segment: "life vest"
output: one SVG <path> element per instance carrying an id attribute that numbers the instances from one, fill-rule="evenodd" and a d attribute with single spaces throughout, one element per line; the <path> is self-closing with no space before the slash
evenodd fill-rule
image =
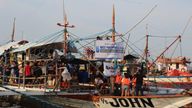
<path id="1" fill-rule="evenodd" d="M 130 85 L 130 80 L 127 78 L 123 78 L 121 82 L 122 82 L 123 85 Z"/>
<path id="2" fill-rule="evenodd" d="M 120 84 L 122 79 L 122 76 L 120 75 L 116 75 L 115 79 L 115 83 Z"/>
<path id="3" fill-rule="evenodd" d="M 136 86 L 136 78 L 132 78 L 132 85 L 135 86 Z"/>

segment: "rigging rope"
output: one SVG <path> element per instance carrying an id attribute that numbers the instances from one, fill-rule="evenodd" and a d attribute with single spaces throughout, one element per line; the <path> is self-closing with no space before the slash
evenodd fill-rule
<path id="1" fill-rule="evenodd" d="M 147 35 L 150 37 L 163 38 L 176 38 L 178 36 L 162 36 L 158 35 L 160 36 L 156 35 Z"/>
<path id="2" fill-rule="evenodd" d="M 180 37 L 180 56 L 182 56 L 182 42 Z"/>
<path id="3" fill-rule="evenodd" d="M 135 28 L 143 21 L 150 15 L 157 6 L 156 4 L 149 12 L 150 13 L 148 13 L 137 23 L 130 29 L 124 34 L 122 35 L 126 35 L 130 32 Z"/>
<path id="4" fill-rule="evenodd" d="M 189 24 L 192 19 L 192 17 L 191 15 L 185 26 L 181 34 L 181 36 L 183 36 Z"/>
<path id="5" fill-rule="evenodd" d="M 86 56 L 79 51 L 80 48 L 86 48 L 84 44 L 83 46 L 81 43 L 77 43 L 81 46 L 78 50 L 78 53 L 88 61 L 91 66 L 93 66 L 96 70 L 100 72 L 101 75 L 105 75 L 103 73 L 99 71 L 99 69 L 100 68 L 96 66 L 91 62 L 90 61 Z M 93 41 L 95 41 L 94 39 Z"/>
<path id="6" fill-rule="evenodd" d="M 175 49 L 174 47 L 173 53 L 172 53 L 170 58 L 172 58 L 179 44 L 180 43 L 177 43 Z"/>

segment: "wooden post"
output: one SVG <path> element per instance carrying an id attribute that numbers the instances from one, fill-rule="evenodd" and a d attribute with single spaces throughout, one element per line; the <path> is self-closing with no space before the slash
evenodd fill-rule
<path id="1" fill-rule="evenodd" d="M 115 42 L 115 9 L 113 4 L 112 20 L 112 42 L 116 43 Z M 110 78 L 110 92 L 111 94 L 114 93 L 114 75 L 111 75 Z M 115 59 L 116 61 L 116 58 Z"/>
<path id="2" fill-rule="evenodd" d="M 23 89 L 25 89 L 25 72 L 23 70 Z"/>
<path id="3" fill-rule="evenodd" d="M 47 67 L 45 71 L 44 82 L 44 92 L 46 92 L 47 86 Z M 43 66 L 47 66 L 47 59 L 44 64 L 43 65 Z"/>

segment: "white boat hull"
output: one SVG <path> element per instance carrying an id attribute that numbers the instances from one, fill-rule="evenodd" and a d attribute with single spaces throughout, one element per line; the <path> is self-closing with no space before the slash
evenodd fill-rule
<path id="1" fill-rule="evenodd" d="M 96 107 L 99 108 L 178 108 L 186 105 L 192 103 L 192 97 L 179 97 L 175 96 L 171 97 L 172 96 L 168 97 L 103 97 L 101 96 L 98 101 L 99 102 L 95 102 Z"/>

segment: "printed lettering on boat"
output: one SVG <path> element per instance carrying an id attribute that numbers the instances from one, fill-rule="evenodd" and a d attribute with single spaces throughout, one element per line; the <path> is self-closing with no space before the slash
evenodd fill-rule
<path id="1" fill-rule="evenodd" d="M 100 106 L 103 107 L 118 108 L 153 108 L 155 107 L 151 99 L 152 98 L 100 98 Z"/>

